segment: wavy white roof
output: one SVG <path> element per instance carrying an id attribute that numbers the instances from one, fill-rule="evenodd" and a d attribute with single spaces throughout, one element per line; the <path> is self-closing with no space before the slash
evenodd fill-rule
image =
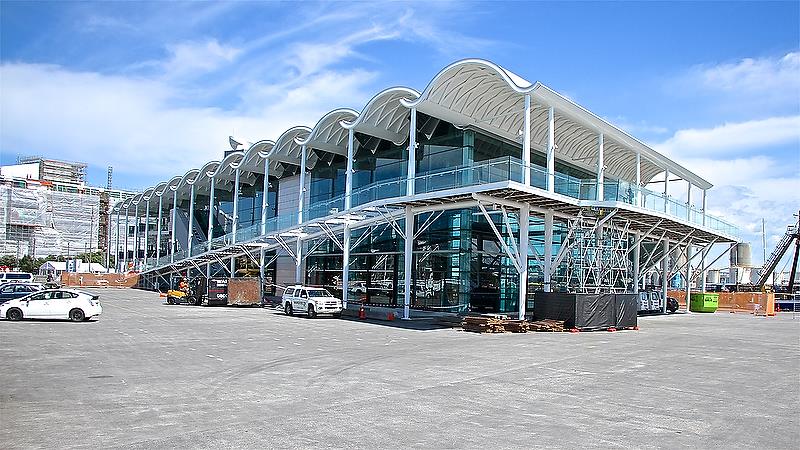
<path id="1" fill-rule="evenodd" d="M 289 166 L 299 166 L 302 146 L 307 146 L 306 168 L 313 168 L 323 153 L 346 155 L 348 130 L 388 140 L 398 145 L 406 141 L 409 133 L 409 108 L 463 126 L 471 126 L 519 143 L 524 123 L 524 96 L 531 95 L 531 136 L 532 148 L 542 151 L 546 145 L 548 129 L 548 108 L 554 107 L 556 154 L 561 159 L 590 170 L 596 168 L 598 153 L 598 134 L 603 132 L 605 174 L 629 181 L 635 181 L 636 155 L 641 155 L 641 181 L 646 182 L 666 170 L 704 190 L 712 186 L 709 182 L 651 148 L 642 142 L 541 83 L 533 83 L 489 61 L 477 59 L 465 59 L 447 66 L 434 77 L 422 93 L 408 87 L 393 87 L 376 94 L 360 112 L 345 108 L 333 110 L 322 117 L 313 128 L 298 126 L 288 129 L 274 141 L 263 140 L 251 145 L 247 150 L 232 153 L 222 161 L 207 163 L 202 169 L 192 169 L 184 174 L 150 188 L 139 194 L 118 204 L 123 209 L 135 209 L 149 199 L 178 192 L 179 198 L 185 198 L 192 183 L 202 192 L 208 190 L 212 175 L 219 189 L 232 189 L 236 167 L 240 168 L 240 183 L 253 184 L 256 174 L 263 174 L 263 159 L 269 158 L 271 176 L 281 176 Z"/>

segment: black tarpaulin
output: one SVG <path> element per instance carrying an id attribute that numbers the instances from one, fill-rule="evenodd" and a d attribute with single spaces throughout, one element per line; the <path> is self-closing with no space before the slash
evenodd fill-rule
<path id="1" fill-rule="evenodd" d="M 588 331 L 615 328 L 627 328 L 636 326 L 637 314 L 637 298 L 635 294 L 612 294 L 608 293 L 592 294 L 548 293 L 538 291 L 535 295 L 534 308 L 534 320 L 552 319 L 565 321 L 564 328 L 575 328 Z"/>
<path id="2" fill-rule="evenodd" d="M 626 293 L 622 294 L 615 294 L 616 326 L 616 328 L 632 328 L 637 326 L 638 298 L 639 298 L 638 294 L 630 293 Z"/>

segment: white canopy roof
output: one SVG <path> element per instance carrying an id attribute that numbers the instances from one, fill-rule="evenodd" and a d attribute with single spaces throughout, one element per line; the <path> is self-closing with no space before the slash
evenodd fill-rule
<path id="1" fill-rule="evenodd" d="M 178 192 L 179 198 L 186 197 L 190 184 L 195 183 L 197 189 L 207 189 L 212 175 L 220 189 L 232 189 L 235 169 L 240 168 L 240 181 L 252 185 L 256 174 L 263 173 L 263 159 L 270 158 L 270 175 L 281 177 L 290 166 L 300 166 L 301 151 L 303 144 L 308 148 L 306 166 L 312 169 L 320 159 L 320 152 L 346 155 L 348 129 L 400 144 L 407 140 L 409 132 L 409 107 L 460 126 L 471 126 L 520 143 L 524 124 L 524 104 L 526 95 L 531 95 L 531 145 L 534 150 L 545 151 L 547 143 L 549 107 L 554 109 L 556 155 L 560 159 L 591 171 L 597 167 L 599 134 L 603 132 L 605 173 L 633 183 L 636 177 L 636 154 L 641 155 L 641 182 L 645 183 L 666 170 L 702 189 L 711 188 L 711 183 L 651 148 L 637 139 L 539 82 L 533 83 L 489 61 L 477 59 L 465 59 L 447 66 L 434 77 L 422 93 L 408 87 L 392 87 L 375 95 L 360 113 L 348 108 L 336 109 L 323 116 L 313 128 L 298 126 L 288 129 L 274 141 L 263 140 L 251 145 L 247 150 L 232 153 L 220 162 L 210 162 L 201 169 L 194 169 L 122 202 L 114 207 L 133 211 L 135 206 L 149 199 Z"/>

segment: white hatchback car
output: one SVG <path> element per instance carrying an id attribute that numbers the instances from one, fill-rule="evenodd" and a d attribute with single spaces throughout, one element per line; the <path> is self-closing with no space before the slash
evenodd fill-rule
<path id="1" fill-rule="evenodd" d="M 99 296 L 80 291 L 69 289 L 59 289 L 57 290 L 47 290 L 34 293 L 21 298 L 8 301 L 0 306 L 0 317 L 10 320 L 19 320 L 27 318 L 40 319 L 68 319 L 74 321 L 83 321 L 98 316 L 102 313 L 102 308 L 98 300 Z"/>
<path id="2" fill-rule="evenodd" d="M 283 309 L 286 314 L 292 316 L 295 312 L 306 313 L 309 318 L 315 317 L 319 314 L 331 314 L 335 316 L 341 315 L 342 309 L 342 300 L 334 297 L 326 290 L 322 288 L 294 285 L 296 286 L 287 287 L 282 298 Z"/>

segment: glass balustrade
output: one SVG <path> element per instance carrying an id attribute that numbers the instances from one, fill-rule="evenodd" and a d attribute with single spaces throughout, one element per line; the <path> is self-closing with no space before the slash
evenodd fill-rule
<path id="1" fill-rule="evenodd" d="M 523 174 L 526 169 L 521 160 L 513 157 L 502 157 L 473 164 L 417 174 L 415 181 L 415 193 L 420 194 L 506 181 L 523 182 Z M 736 227 L 718 218 L 706 215 L 700 210 L 665 196 L 624 181 L 604 181 L 603 186 L 603 201 L 625 203 L 635 205 L 640 202 L 641 208 L 666 214 L 696 224 L 704 226 L 736 237 L 738 231 Z M 384 199 L 403 197 L 407 194 L 406 178 L 402 177 L 378 182 L 353 190 L 351 198 L 353 207 Z M 578 179 L 559 173 L 554 173 L 554 192 L 580 200 L 592 201 L 597 199 L 597 180 Z M 268 219 L 262 230 L 261 223 L 237 230 L 235 242 L 243 242 L 255 239 L 265 233 L 272 233 L 297 225 L 297 214 L 290 213 Z M 314 203 L 307 209 L 304 220 L 313 220 L 336 214 L 344 210 L 344 195 Z M 533 165 L 528 168 L 531 174 L 531 186 L 546 190 L 548 175 L 544 167 Z M 211 249 L 221 248 L 234 243 L 233 232 L 211 239 Z M 208 241 L 192 247 L 192 256 L 206 252 L 208 248 Z M 152 267 L 162 266 L 170 262 L 170 254 L 154 260 Z M 174 253 L 174 261 L 185 258 L 188 254 L 185 250 Z"/>

